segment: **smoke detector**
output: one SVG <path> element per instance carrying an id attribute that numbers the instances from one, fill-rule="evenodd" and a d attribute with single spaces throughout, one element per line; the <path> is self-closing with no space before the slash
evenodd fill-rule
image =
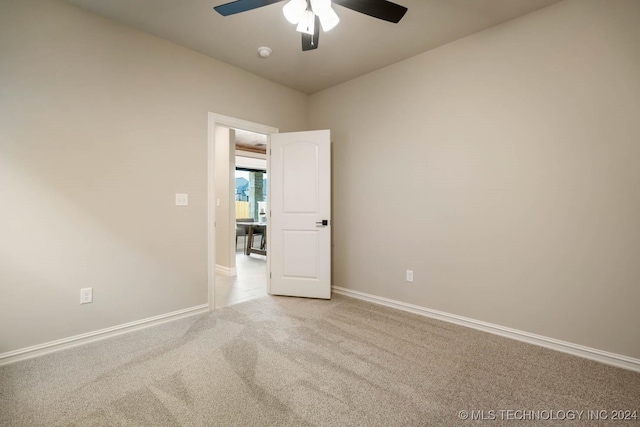
<path id="1" fill-rule="evenodd" d="M 258 48 L 258 54 L 260 58 L 267 58 L 271 55 L 272 51 L 272 49 L 268 47 L 263 46 Z"/>

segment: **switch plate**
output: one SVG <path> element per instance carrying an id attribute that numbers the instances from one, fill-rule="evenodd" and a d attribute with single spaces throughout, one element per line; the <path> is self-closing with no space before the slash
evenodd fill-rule
<path id="1" fill-rule="evenodd" d="M 178 206 L 188 206 L 188 194 L 184 193 L 176 193 L 175 196 L 175 205 Z"/>
<path id="2" fill-rule="evenodd" d="M 82 288 L 80 291 L 80 303 L 82 304 L 91 303 L 92 301 L 92 288 Z"/>
<path id="3" fill-rule="evenodd" d="M 413 270 L 406 270 L 406 281 L 409 282 L 413 282 L 414 280 L 414 275 Z"/>

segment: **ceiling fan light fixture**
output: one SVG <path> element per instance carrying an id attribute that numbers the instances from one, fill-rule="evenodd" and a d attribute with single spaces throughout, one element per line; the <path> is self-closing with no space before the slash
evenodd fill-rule
<path id="1" fill-rule="evenodd" d="M 305 10 L 299 22 L 296 30 L 299 32 L 311 35 L 313 35 L 315 30 L 315 14 L 310 10 Z"/>
<path id="2" fill-rule="evenodd" d="M 290 0 L 283 8 L 283 13 L 285 17 L 290 23 L 295 24 L 299 23 L 307 7 L 307 3 L 306 0 Z"/>
<path id="3" fill-rule="evenodd" d="M 296 25 L 296 30 L 302 33 L 302 51 L 308 51 L 317 49 L 321 26 L 325 33 L 335 27 L 341 20 L 333 9 L 331 0 L 287 0 L 282 12 L 290 24 Z M 408 9 L 389 0 L 333 0 L 337 4 L 345 8 L 385 21 L 397 24 L 405 15 Z M 223 16 L 229 16 L 278 3 L 285 0 L 233 0 L 215 7 L 214 10 Z"/>
<path id="4" fill-rule="evenodd" d="M 313 12 L 320 17 L 327 12 L 327 11 L 332 10 L 331 5 L 331 0 L 311 0 L 310 2 Z"/>
<path id="5" fill-rule="evenodd" d="M 333 9 L 330 6 L 329 9 L 322 14 L 318 14 L 324 32 L 327 32 L 334 28 L 340 21 L 339 17 Z"/>
<path id="6" fill-rule="evenodd" d="M 313 11 L 320 19 L 323 30 L 326 32 L 332 29 L 338 24 L 340 20 L 338 16 L 331 6 L 331 0 L 310 0 L 311 7 Z"/>

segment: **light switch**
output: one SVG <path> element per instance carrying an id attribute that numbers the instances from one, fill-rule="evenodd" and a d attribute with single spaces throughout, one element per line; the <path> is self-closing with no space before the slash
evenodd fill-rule
<path id="1" fill-rule="evenodd" d="M 176 193 L 175 196 L 175 205 L 178 206 L 188 206 L 188 194 L 184 193 Z"/>
<path id="2" fill-rule="evenodd" d="M 220 199 L 217 199 L 216 202 L 216 206 L 218 207 L 222 206 L 221 205 Z"/>

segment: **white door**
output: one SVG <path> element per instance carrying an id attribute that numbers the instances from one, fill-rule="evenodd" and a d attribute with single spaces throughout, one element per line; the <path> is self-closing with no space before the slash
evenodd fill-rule
<path id="1" fill-rule="evenodd" d="M 270 142 L 269 188 L 271 214 L 268 221 L 269 236 L 268 249 L 270 265 L 269 286 L 269 294 L 329 299 L 331 295 L 330 164 L 330 130 L 272 134 Z"/>

